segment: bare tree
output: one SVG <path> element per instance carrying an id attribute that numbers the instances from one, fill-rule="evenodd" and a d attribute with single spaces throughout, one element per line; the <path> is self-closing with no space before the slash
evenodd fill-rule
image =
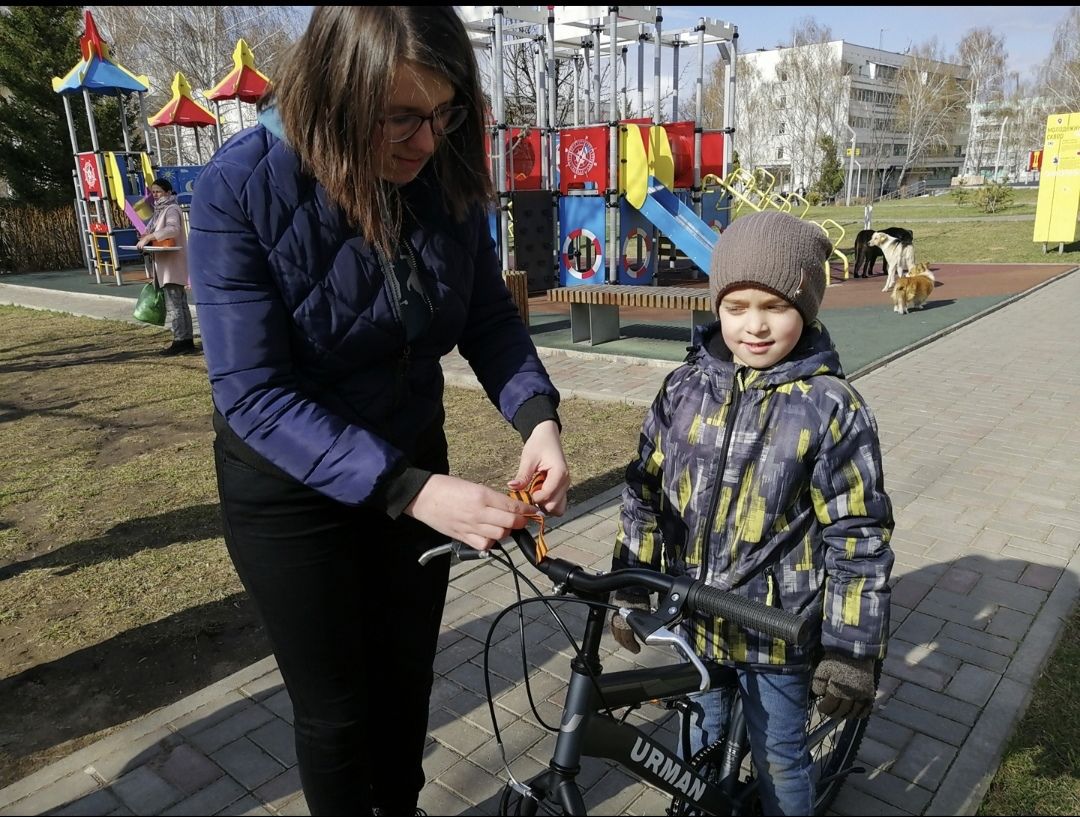
<path id="1" fill-rule="evenodd" d="M 906 152 L 898 175 L 897 186 L 902 185 L 905 174 L 918 160 L 948 147 L 950 134 L 954 133 L 963 114 L 968 94 L 964 86 L 945 65 L 935 37 L 927 43 L 912 48 L 905 64 L 898 74 L 898 84 L 902 97 L 899 103 L 897 125 L 907 136 Z"/>
<path id="2" fill-rule="evenodd" d="M 775 101 L 766 90 L 767 83 L 754 63 L 744 57 L 738 57 L 735 113 L 736 131 L 733 137 L 733 148 L 738 151 L 742 168 L 750 170 L 768 163 L 771 158 L 766 152 L 765 139 L 766 128 L 776 120 Z"/>
<path id="3" fill-rule="evenodd" d="M 1003 37 L 996 35 L 989 27 L 971 28 L 963 37 L 958 48 L 959 62 L 967 66 L 969 83 L 966 87 L 966 101 L 971 113 L 970 125 L 962 174 L 977 173 L 983 159 L 981 154 L 985 140 L 980 139 L 978 132 L 980 124 L 980 104 L 1002 100 L 1007 55 Z"/>
<path id="4" fill-rule="evenodd" d="M 147 96 L 148 114 L 166 104 L 171 96 L 171 83 L 176 72 L 182 72 L 192 87 L 194 98 L 205 104 L 204 92 L 220 81 L 232 67 L 232 54 L 238 39 L 244 39 L 255 53 L 259 70 L 272 79 L 278 62 L 301 31 L 307 19 L 295 6 L 153 6 L 139 5 L 90 7 L 106 39 L 111 43 L 113 57 L 131 71 L 149 76 L 151 90 Z M 188 163 L 194 159 L 194 153 L 185 148 L 183 160 Z M 234 124 L 225 117 L 222 124 L 224 136 L 231 135 L 225 125 Z M 171 135 L 164 129 L 162 142 L 171 143 Z"/>
<path id="5" fill-rule="evenodd" d="M 809 17 L 804 19 L 792 29 L 792 48 L 784 50 L 776 67 L 776 80 L 769 89 L 776 114 L 777 144 L 783 147 L 785 156 L 789 157 L 792 183 L 809 187 L 818 179 L 822 158 L 819 142 L 821 136 L 830 136 L 835 142 L 840 139 L 841 115 L 847 87 L 842 68 L 842 61 L 829 44 L 832 39 L 832 30 Z"/>
<path id="6" fill-rule="evenodd" d="M 1054 113 L 1070 113 L 1080 111 L 1080 7 L 1072 6 L 1055 29 L 1053 43 L 1049 55 L 1039 70 L 1039 78 L 1044 94 L 1049 100 L 1051 109 L 1047 111 L 1047 115 Z"/>

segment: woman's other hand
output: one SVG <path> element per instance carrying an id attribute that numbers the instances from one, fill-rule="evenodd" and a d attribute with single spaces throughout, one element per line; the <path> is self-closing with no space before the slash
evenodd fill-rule
<path id="1" fill-rule="evenodd" d="M 404 512 L 432 528 L 477 550 L 488 550 L 499 540 L 509 535 L 511 530 L 522 528 L 526 525 L 528 515 L 537 513 L 536 508 L 490 488 L 455 477 L 437 474 L 431 476 Z"/>
<path id="2" fill-rule="evenodd" d="M 507 485 L 513 490 L 526 490 L 536 474 L 542 475 L 542 479 L 532 493 L 533 502 L 545 513 L 554 516 L 560 516 L 565 512 L 570 478 L 561 443 L 561 438 L 558 426 L 554 419 L 537 424 L 523 448 L 517 475 Z"/>

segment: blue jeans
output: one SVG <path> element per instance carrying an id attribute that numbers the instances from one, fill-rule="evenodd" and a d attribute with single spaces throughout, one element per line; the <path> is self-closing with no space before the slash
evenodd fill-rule
<path id="1" fill-rule="evenodd" d="M 792 674 L 753 671 L 738 669 L 737 673 L 753 761 L 760 783 L 760 795 L 765 815 L 806 815 L 811 813 L 814 784 L 806 739 L 806 721 L 811 672 Z M 692 754 L 724 737 L 735 689 L 713 689 L 691 699 L 690 749 Z"/>

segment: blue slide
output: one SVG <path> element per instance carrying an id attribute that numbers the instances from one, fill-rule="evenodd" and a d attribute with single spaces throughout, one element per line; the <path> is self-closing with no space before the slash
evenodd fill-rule
<path id="1" fill-rule="evenodd" d="M 648 179 L 648 193 L 639 209 L 643 216 L 647 219 L 689 257 L 694 264 L 707 275 L 710 267 L 711 252 L 719 236 L 687 206 L 656 178 L 650 175 Z"/>

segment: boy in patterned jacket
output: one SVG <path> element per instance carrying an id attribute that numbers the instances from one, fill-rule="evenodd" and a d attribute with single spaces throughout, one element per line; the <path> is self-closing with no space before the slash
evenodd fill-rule
<path id="1" fill-rule="evenodd" d="M 833 248 L 820 227 L 775 210 L 738 218 L 719 238 L 711 258 L 710 289 L 719 321 L 701 331 L 684 364 L 669 374 L 644 421 L 637 459 L 629 465 L 612 568 L 644 567 L 677 575 L 689 573 L 707 583 L 796 613 L 820 626 L 819 636 L 803 649 L 717 619 L 696 617 L 684 623 L 689 641 L 700 655 L 736 667 L 765 813 L 810 814 L 813 789 L 805 723 L 809 694 L 824 696 L 818 710 L 839 717 L 866 717 L 875 694 L 875 663 L 884 658 L 889 627 L 892 510 L 884 490 L 877 424 L 867 404 L 845 379 L 828 333 L 816 318 L 825 287 L 824 265 Z M 695 698 L 690 750 L 709 745 L 723 735 L 731 693 L 720 688 Z M 611 621 L 615 641 L 634 652 L 641 649 L 622 616 L 616 612 Z M 619 594 L 615 600 L 625 608 L 647 606 L 647 595 Z"/>

